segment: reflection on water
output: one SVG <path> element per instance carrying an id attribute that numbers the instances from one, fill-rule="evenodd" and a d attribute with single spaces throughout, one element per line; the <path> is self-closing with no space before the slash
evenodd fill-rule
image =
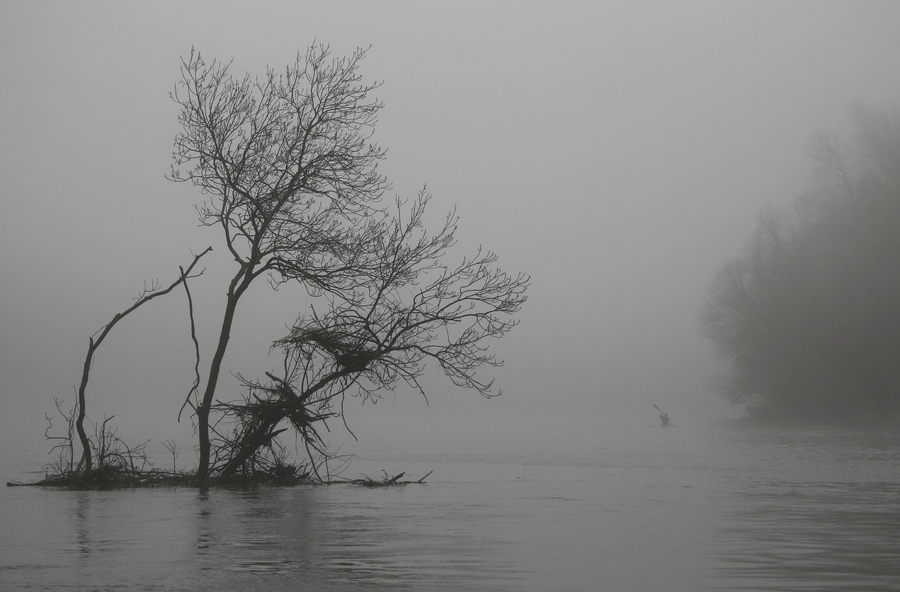
<path id="1" fill-rule="evenodd" d="M 245 589 L 284 589 L 285 582 L 301 582 L 315 590 L 410 590 L 442 588 L 453 589 L 455 585 L 476 580 L 479 587 L 503 572 L 502 566 L 484 564 L 490 555 L 491 536 L 475 537 L 469 529 L 455 532 L 442 528 L 440 510 L 430 513 L 428 496 L 409 499 L 401 488 L 377 491 L 345 486 L 249 490 L 198 493 L 197 545 L 199 569 L 210 573 L 218 588 Z M 504 584 L 500 583 L 491 589 L 503 589 Z M 441 585 L 443 575 L 449 579 Z"/>
<path id="2" fill-rule="evenodd" d="M 496 590 L 500 591 L 679 590 L 900 590 L 900 433 L 888 431 L 798 430 L 723 425 L 665 430 L 638 427 L 592 430 L 588 436 L 562 439 L 560 447 L 538 446 L 524 438 L 513 442 L 461 443 L 456 451 L 424 445 L 402 455 L 384 453 L 363 459 L 360 472 L 401 465 L 411 475 L 436 471 L 428 484 L 382 489 L 357 488 L 349 485 L 241 490 L 158 489 L 84 492 L 5 488 L 0 496 L 0 590 Z"/>

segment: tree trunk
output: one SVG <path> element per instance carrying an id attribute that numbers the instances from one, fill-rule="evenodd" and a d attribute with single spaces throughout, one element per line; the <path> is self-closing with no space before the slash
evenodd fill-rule
<path id="1" fill-rule="evenodd" d="M 207 482 L 209 475 L 210 451 L 209 420 L 211 406 L 216 389 L 221 367 L 227 348 L 236 307 L 239 295 L 230 291 L 228 298 L 219 339 L 216 350 L 211 363 L 207 382 L 202 401 L 197 408 L 199 455 L 197 475 L 197 480 L 201 483 Z"/>
<path id="2" fill-rule="evenodd" d="M 84 422 L 86 414 L 86 402 L 85 393 L 87 385 L 94 352 L 97 345 L 92 336 L 89 340 L 88 353 L 84 362 L 82 380 L 78 392 L 78 398 L 77 405 L 78 411 L 75 423 L 76 430 L 83 449 L 82 456 L 77 466 L 77 472 L 83 471 L 88 474 L 92 469 L 92 453 L 90 447 L 90 442 L 84 428 Z M 114 323 L 118 318 L 118 314 L 113 320 Z"/>
<path id="3" fill-rule="evenodd" d="M 209 421 L 209 417 L 223 360 L 225 356 L 230 338 L 230 334 L 238 302 L 254 277 L 251 266 L 242 265 L 240 271 L 233 278 L 229 288 L 222 326 L 216 350 L 212 359 L 207 382 L 203 397 L 197 409 L 199 456 L 197 473 L 196 477 L 198 482 L 205 483 L 209 477 L 210 453 L 211 449 Z"/>

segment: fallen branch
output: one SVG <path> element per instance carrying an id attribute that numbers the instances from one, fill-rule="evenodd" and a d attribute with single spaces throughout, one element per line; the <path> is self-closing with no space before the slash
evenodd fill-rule
<path id="1" fill-rule="evenodd" d="M 180 268 L 181 276 L 167 288 L 160 290 L 155 281 L 139 295 L 134 304 L 124 311 L 115 315 L 111 321 L 89 338 L 89 348 L 83 366 L 83 372 L 81 382 L 78 390 L 77 407 L 77 415 L 75 421 L 75 427 L 83 450 L 82 457 L 77 466 L 76 472 L 92 472 L 92 459 L 90 441 L 84 429 L 84 424 L 86 409 L 85 394 L 93 361 L 95 351 L 106 337 L 117 322 L 144 304 L 157 297 L 167 294 L 179 285 L 196 276 L 191 276 L 190 273 L 200 259 L 213 248 L 209 247 L 200 254 L 195 256 L 193 261 L 187 269 Z M 200 271 L 197 275 L 201 275 L 204 271 Z"/>
<path id="2" fill-rule="evenodd" d="M 431 471 L 416 481 L 399 481 L 405 475 L 404 471 L 392 477 L 389 476 L 387 472 L 383 471 L 383 478 L 380 480 L 376 480 L 364 475 L 362 479 L 349 480 L 348 482 L 354 485 L 366 487 L 383 487 L 413 484 L 421 484 L 434 471 Z"/>

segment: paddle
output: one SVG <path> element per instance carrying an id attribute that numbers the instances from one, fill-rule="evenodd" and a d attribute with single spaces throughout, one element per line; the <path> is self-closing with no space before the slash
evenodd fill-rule
<path id="1" fill-rule="evenodd" d="M 664 426 L 671 425 L 671 424 L 668 418 L 667 414 L 664 414 L 660 408 L 655 404 L 653 406 L 660 412 L 660 416 L 662 420 L 662 425 Z M 665 415 L 665 419 L 661 416 Z"/>

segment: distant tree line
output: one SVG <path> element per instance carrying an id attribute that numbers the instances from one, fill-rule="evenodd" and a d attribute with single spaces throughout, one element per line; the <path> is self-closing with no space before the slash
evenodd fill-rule
<path id="1" fill-rule="evenodd" d="M 832 421 L 890 419 L 900 418 L 900 111 L 856 105 L 851 108 L 852 134 L 849 138 L 835 132 L 820 131 L 814 134 L 809 147 L 816 166 L 813 187 L 786 209 L 768 208 L 759 218 L 758 227 L 744 254 L 719 270 L 701 315 L 702 328 L 727 362 L 727 373 L 715 386 L 722 395 L 759 417 Z"/>

